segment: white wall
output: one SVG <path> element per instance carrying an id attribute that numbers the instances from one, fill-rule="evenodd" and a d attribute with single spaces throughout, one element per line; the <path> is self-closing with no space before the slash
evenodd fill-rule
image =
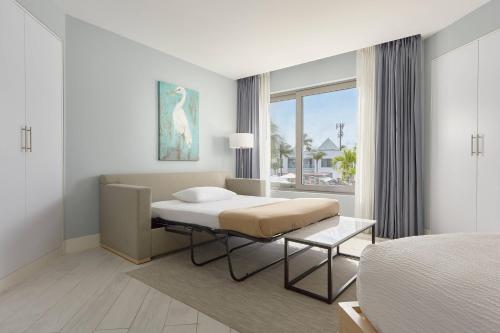
<path id="1" fill-rule="evenodd" d="M 71 17 L 66 17 L 66 73 L 65 166 L 66 170 L 65 239 L 99 233 L 99 206 L 98 175 L 113 173 L 235 170 L 233 152 L 228 149 L 227 136 L 236 130 L 236 82 L 214 73 L 134 42 Z M 157 80 L 175 83 L 197 90 L 200 95 L 200 160 L 196 162 L 157 161 Z"/>
<path id="2" fill-rule="evenodd" d="M 356 51 L 346 53 L 314 61 L 295 66 L 290 67 L 271 72 L 270 77 L 270 87 L 271 93 L 275 93 L 280 92 L 321 85 L 353 78 L 356 76 Z"/>

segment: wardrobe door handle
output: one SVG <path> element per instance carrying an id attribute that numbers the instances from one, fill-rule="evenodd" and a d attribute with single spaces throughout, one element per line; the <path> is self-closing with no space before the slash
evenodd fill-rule
<path id="1" fill-rule="evenodd" d="M 30 127 L 25 130 L 26 133 L 30 132 L 29 133 L 29 140 L 26 142 L 29 142 L 29 146 L 26 147 L 26 151 L 31 152 L 32 152 L 32 128 Z"/>
<path id="2" fill-rule="evenodd" d="M 482 135 L 478 134 L 477 136 L 476 147 L 477 155 L 483 154 L 483 151 L 479 148 L 481 148 L 480 140 L 483 140 L 484 143 L 484 135 Z"/>
<path id="3" fill-rule="evenodd" d="M 26 127 L 24 126 L 22 127 L 21 128 L 21 132 L 20 130 L 21 136 L 21 151 L 24 152 L 26 151 Z"/>
<path id="4" fill-rule="evenodd" d="M 477 152 L 474 151 L 474 140 L 475 138 L 474 134 L 471 134 L 470 142 L 470 146 L 471 156 L 475 156 L 473 155 Z"/>

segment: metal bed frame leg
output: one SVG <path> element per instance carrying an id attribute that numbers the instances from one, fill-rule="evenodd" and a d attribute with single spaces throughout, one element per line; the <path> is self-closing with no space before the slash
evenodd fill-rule
<path id="1" fill-rule="evenodd" d="M 223 258 L 227 256 L 227 250 L 226 248 L 226 253 L 206 260 L 206 261 L 201 262 L 197 262 L 195 258 L 195 248 L 200 245 L 204 245 L 208 243 L 207 242 L 200 244 L 194 244 L 194 230 L 192 230 L 190 234 L 190 254 L 192 263 L 196 266 L 203 266 L 207 264 Z M 214 240 L 208 242 L 210 243 L 220 241 L 224 243 L 228 243 L 229 241 L 229 236 L 226 236 L 222 239 L 218 238 L 215 234 L 214 236 Z M 236 250 L 255 243 L 254 241 L 251 241 L 235 247 L 231 249 L 230 249 L 229 253 Z M 227 237 L 227 242 L 226 240 Z"/>
<path id="2" fill-rule="evenodd" d="M 231 255 L 235 251 L 252 244 L 259 243 L 263 243 L 261 239 L 252 238 L 245 235 L 234 232 L 228 232 L 222 233 L 207 229 L 197 229 L 190 225 L 179 223 L 168 222 L 170 221 L 163 222 L 160 218 L 155 222 L 164 227 L 165 231 L 185 235 L 190 238 L 190 256 L 192 263 L 196 266 L 202 266 L 226 257 L 228 258 L 228 264 L 231 278 L 236 281 L 240 282 L 282 261 L 296 254 L 299 254 L 311 248 L 313 246 L 307 246 L 301 249 L 277 259 L 253 271 L 245 273 L 242 277 L 236 275 L 233 266 Z M 225 249 L 225 253 L 200 262 L 196 260 L 195 248 L 212 242 L 221 242 Z M 195 244 L 194 239 L 194 232 L 207 232 L 215 238 L 211 241 L 205 242 L 199 244 Z M 249 242 L 231 248 L 229 245 L 229 238 L 232 237 L 251 239 Z M 265 243 L 270 243 L 282 238 L 284 234 L 279 235 L 265 240 Z M 175 229 L 181 226 L 184 230 Z"/>
<path id="3" fill-rule="evenodd" d="M 286 254 L 282 257 L 273 261 L 272 262 L 261 267 L 253 271 L 245 273 L 245 274 L 239 277 L 235 274 L 231 257 L 231 254 L 235 248 L 230 249 L 228 243 L 229 236 L 226 236 L 225 242 L 226 250 L 228 261 L 229 270 L 231 277 L 234 281 L 239 282 L 243 281 L 252 276 L 260 272 L 285 260 L 285 266 L 289 257 L 309 250 L 313 246 L 307 246 L 290 254 Z M 286 250 L 286 243 L 285 248 Z"/>
<path id="4" fill-rule="evenodd" d="M 246 272 L 243 276 L 239 277 L 235 274 L 233 267 L 231 256 L 231 254 L 234 250 L 236 248 L 230 249 L 229 244 L 229 236 L 226 236 L 224 242 L 226 250 L 226 255 L 228 260 L 228 264 L 230 275 L 233 280 L 237 282 L 240 282 L 245 280 L 250 277 L 284 260 L 284 258 L 280 258 L 251 272 Z"/>
<path id="5" fill-rule="evenodd" d="M 195 231 L 191 230 L 190 235 L 190 254 L 192 263 L 196 266 L 202 266 L 225 257 L 226 255 L 227 254 L 220 255 L 216 257 L 201 262 L 197 262 L 195 258 L 195 249 L 196 245 L 194 243 L 194 236 L 193 238 L 194 232 Z M 215 242 L 219 240 L 216 236 L 214 240 L 209 242 Z"/>
<path id="6" fill-rule="evenodd" d="M 229 258 L 228 259 L 228 263 L 230 275 L 233 280 L 240 282 L 282 261 L 284 258 L 278 259 L 254 271 L 246 273 L 244 276 L 239 277 L 235 274 L 231 257 L 231 253 L 237 250 L 257 242 L 251 241 L 235 247 L 230 248 L 229 244 L 229 240 L 230 236 L 226 234 L 222 239 L 214 235 L 215 239 L 210 242 L 221 241 L 225 248 L 225 254 L 220 255 L 206 260 L 202 262 L 197 262 L 195 258 L 195 248 L 199 245 L 194 243 L 194 230 L 191 230 L 190 235 L 190 248 L 191 260 L 194 265 L 199 266 L 203 266 L 209 263 L 216 261 L 225 257 Z"/>

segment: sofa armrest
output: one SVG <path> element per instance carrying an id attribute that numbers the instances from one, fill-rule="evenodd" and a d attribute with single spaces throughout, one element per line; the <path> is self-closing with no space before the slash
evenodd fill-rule
<path id="1" fill-rule="evenodd" d="M 258 179 L 234 178 L 226 178 L 226 188 L 241 195 L 260 196 L 264 196 L 266 195 L 265 191 L 266 181 Z"/>
<path id="2" fill-rule="evenodd" d="M 138 264 L 149 261 L 151 257 L 151 189 L 148 187 L 119 184 L 109 184 L 100 186 L 100 229 L 101 245 L 106 248 Z"/>

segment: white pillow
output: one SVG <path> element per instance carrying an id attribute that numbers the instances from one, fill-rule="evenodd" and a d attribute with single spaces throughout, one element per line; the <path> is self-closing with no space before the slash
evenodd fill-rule
<path id="1" fill-rule="evenodd" d="M 236 193 L 220 187 L 192 187 L 172 194 L 176 199 L 187 202 L 193 203 L 197 203 L 215 201 L 225 200 L 230 199 L 236 196 Z"/>

